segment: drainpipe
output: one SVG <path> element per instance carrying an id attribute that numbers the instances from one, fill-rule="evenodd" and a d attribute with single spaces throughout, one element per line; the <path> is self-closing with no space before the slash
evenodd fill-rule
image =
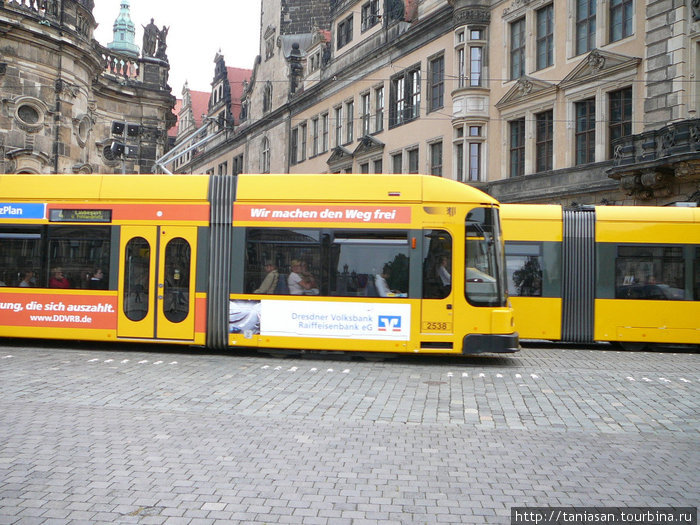
<path id="1" fill-rule="evenodd" d="M 60 1 L 59 31 L 58 77 L 55 83 L 55 91 L 56 99 L 54 113 L 54 120 L 55 132 L 53 148 L 54 161 L 53 174 L 58 174 L 59 164 L 59 149 L 60 133 L 61 111 L 61 104 L 60 95 L 63 89 L 62 70 L 62 54 L 63 46 L 62 39 L 63 35 L 64 13 L 64 3 Z"/>

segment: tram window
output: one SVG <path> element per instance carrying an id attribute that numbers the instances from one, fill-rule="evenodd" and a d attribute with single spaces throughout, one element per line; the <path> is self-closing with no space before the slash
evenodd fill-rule
<path id="1" fill-rule="evenodd" d="M 465 293 L 468 301 L 475 306 L 502 306 L 506 303 L 504 282 L 505 282 L 502 240 L 498 210 L 494 208 L 475 208 L 468 213 L 465 224 L 466 230 Z"/>
<path id="2" fill-rule="evenodd" d="M 293 229 L 249 228 L 246 234 L 246 262 L 244 276 L 244 289 L 248 294 L 260 289 L 266 275 L 266 262 L 272 262 L 278 274 L 277 283 L 274 290 L 264 292 L 273 294 L 293 294 L 298 293 L 306 295 L 327 295 L 327 266 L 321 264 L 322 243 L 327 245 L 327 236 L 321 234 L 319 230 L 311 229 Z M 303 277 L 303 283 L 297 283 L 289 289 L 290 273 Z M 292 276 L 293 282 L 297 276 Z"/>
<path id="3" fill-rule="evenodd" d="M 165 279 L 163 293 L 163 311 L 165 316 L 170 322 L 177 323 L 184 321 L 189 316 L 191 249 L 190 244 L 182 238 L 174 238 L 167 243 L 165 250 Z"/>
<path id="4" fill-rule="evenodd" d="M 111 243 L 111 227 L 63 226 L 48 228 L 48 267 L 50 271 L 57 268 L 61 269 L 68 280 L 71 288 L 86 289 L 90 288 L 90 281 L 97 269 L 103 270 L 104 280 L 108 281 Z M 110 283 L 106 282 L 107 289 Z"/>
<path id="5" fill-rule="evenodd" d="M 442 299 L 447 297 L 451 293 L 452 272 L 452 238 L 448 232 L 441 230 L 425 230 L 424 235 L 423 284 L 423 298 L 430 299 Z"/>
<path id="6" fill-rule="evenodd" d="M 508 281 L 508 291 L 511 296 L 542 296 L 543 270 L 542 243 L 514 243 L 508 242 L 505 247 L 506 263 L 506 269 Z"/>
<path id="7" fill-rule="evenodd" d="M 619 299 L 686 300 L 683 252 L 682 247 L 672 246 L 618 246 L 615 268 L 615 296 Z"/>
<path id="8" fill-rule="evenodd" d="M 148 315 L 150 301 L 150 262 L 151 252 L 149 243 L 143 238 L 137 237 L 130 240 L 125 247 L 123 305 L 124 314 L 130 321 L 141 321 Z"/>
<path id="9" fill-rule="evenodd" d="M 45 285 L 44 259 L 42 255 L 42 228 L 0 227 L 0 286 L 21 287 L 41 287 Z"/>
<path id="10" fill-rule="evenodd" d="M 695 254 L 694 267 L 694 300 L 700 301 L 700 248 L 696 248 Z"/>
<path id="11" fill-rule="evenodd" d="M 369 296 L 406 297 L 408 293 L 409 269 L 409 251 L 407 231 L 381 231 L 351 230 L 323 231 L 312 229 L 276 229 L 250 228 L 246 235 L 246 263 L 244 279 L 244 287 L 247 293 L 259 293 L 300 295 L 345 296 Z M 268 285 L 276 279 L 271 279 L 263 286 L 267 273 L 276 270 L 278 274 L 274 288 Z M 386 282 L 386 291 L 381 280 Z"/>
<path id="12" fill-rule="evenodd" d="M 330 295 L 337 296 L 404 297 L 408 296 L 409 268 L 409 256 L 407 231 L 392 231 L 388 232 L 359 230 L 352 231 L 336 231 L 330 249 Z"/>

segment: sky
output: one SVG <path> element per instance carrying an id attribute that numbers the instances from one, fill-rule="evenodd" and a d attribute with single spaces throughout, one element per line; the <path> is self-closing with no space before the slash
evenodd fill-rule
<path id="1" fill-rule="evenodd" d="M 169 83 L 176 98 L 181 98 L 182 88 L 186 80 L 191 90 L 209 92 L 214 74 L 214 58 L 219 51 L 223 54 L 227 67 L 253 69 L 254 61 L 259 52 L 260 16 L 260 0 L 198 0 L 194 2 L 187 0 L 129 0 L 131 18 L 137 28 L 135 42 L 141 49 L 143 38 L 143 27 L 149 23 L 152 17 L 158 27 L 169 26 L 167 41 L 167 54 L 170 65 Z M 113 41 L 113 24 L 119 14 L 122 0 L 95 0 L 93 14 L 98 26 L 94 36 L 104 47 Z"/>

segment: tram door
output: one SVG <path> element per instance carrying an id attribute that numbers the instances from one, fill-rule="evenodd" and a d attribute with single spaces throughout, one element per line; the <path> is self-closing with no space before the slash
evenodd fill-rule
<path id="1" fill-rule="evenodd" d="M 126 226 L 121 229 L 120 251 L 119 312 L 118 337 L 178 340 L 194 340 L 195 269 L 195 257 L 197 228 L 176 226 Z"/>
<path id="2" fill-rule="evenodd" d="M 441 229 L 424 229 L 423 248 L 424 252 L 423 263 L 423 296 L 421 318 L 421 334 L 427 334 L 445 336 L 453 334 L 454 328 L 453 308 L 454 296 L 452 289 L 453 257 L 452 237 L 449 232 Z"/>

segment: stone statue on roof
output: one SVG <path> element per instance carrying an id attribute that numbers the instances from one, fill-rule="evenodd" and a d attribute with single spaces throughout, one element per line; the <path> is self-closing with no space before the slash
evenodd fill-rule
<path id="1" fill-rule="evenodd" d="M 156 58 L 167 61 L 167 57 L 166 53 L 167 47 L 166 41 L 168 32 L 169 32 L 169 27 L 163 26 L 162 30 L 158 32 L 157 37 L 158 35 L 158 41 L 156 54 Z"/>
<path id="2" fill-rule="evenodd" d="M 146 26 L 141 26 L 144 27 L 143 44 L 142 51 L 143 57 L 154 57 L 156 50 L 156 42 L 158 38 L 159 32 L 158 27 L 154 24 L 154 20 L 152 17 L 150 23 Z"/>

